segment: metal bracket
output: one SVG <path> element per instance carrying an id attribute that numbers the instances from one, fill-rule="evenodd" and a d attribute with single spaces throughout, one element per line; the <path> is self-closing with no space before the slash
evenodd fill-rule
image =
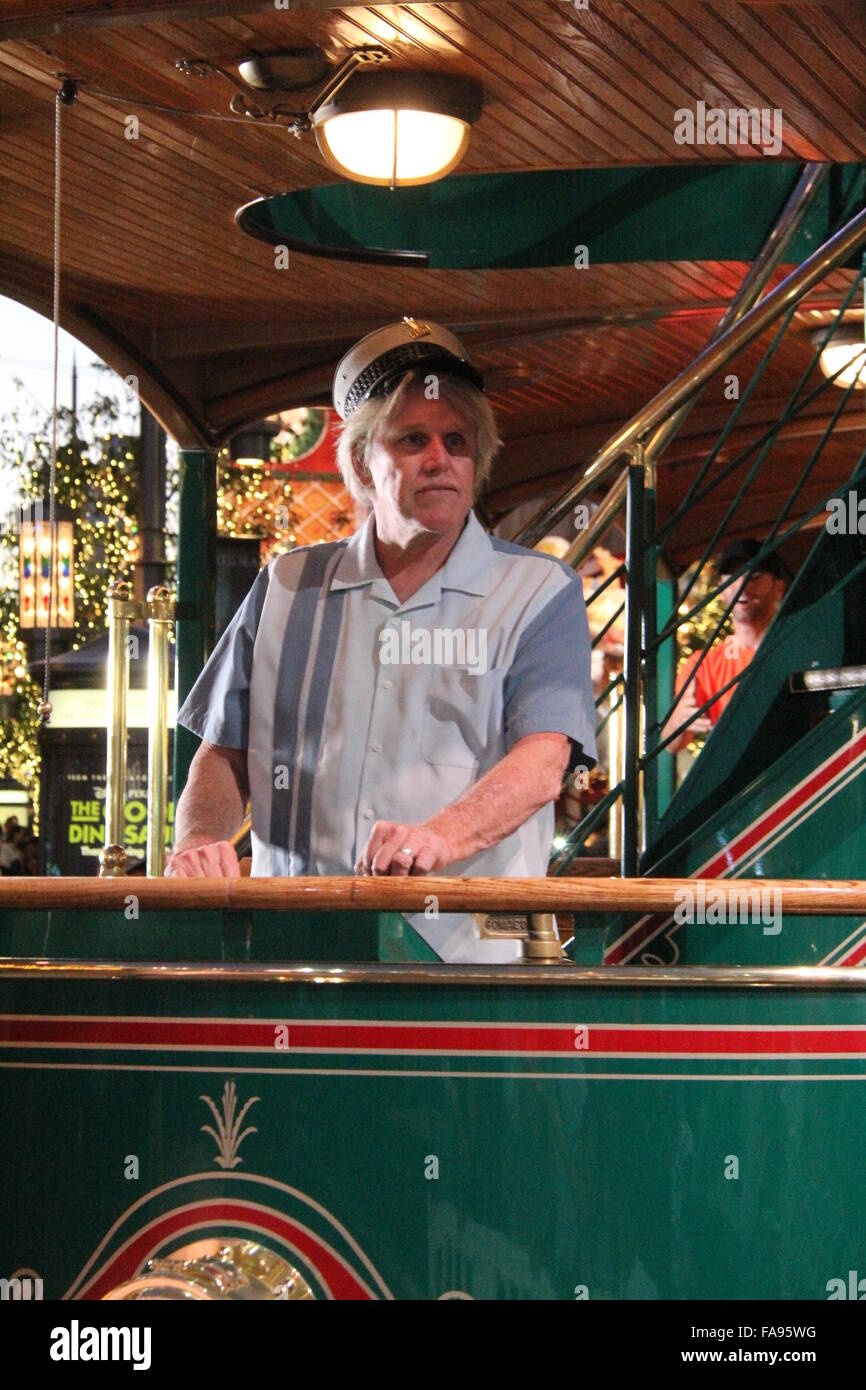
<path id="1" fill-rule="evenodd" d="M 358 68 L 367 64 L 377 65 L 391 61 L 391 53 L 380 45 L 363 45 L 351 51 L 343 62 L 333 73 L 305 110 L 292 109 L 280 103 L 266 108 L 248 100 L 249 87 L 244 85 L 222 66 L 209 60 L 200 58 L 184 58 L 176 61 L 175 67 L 188 76 L 203 77 L 219 74 L 235 88 L 235 94 L 229 103 L 231 112 L 256 120 L 285 121 L 290 131 L 298 138 L 312 129 L 314 115 L 318 108 L 333 98 Z"/>
<path id="2" fill-rule="evenodd" d="M 524 942 L 524 962 L 534 964 L 569 963 L 563 952 L 556 930 L 553 914 L 535 913 L 494 912 L 474 914 L 482 939 L 505 939 L 520 940 Z"/>

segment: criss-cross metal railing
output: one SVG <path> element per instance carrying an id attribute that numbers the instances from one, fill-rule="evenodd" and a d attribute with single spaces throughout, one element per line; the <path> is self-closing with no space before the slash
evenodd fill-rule
<path id="1" fill-rule="evenodd" d="M 605 820 L 614 820 L 623 875 L 637 873 L 641 846 L 641 789 L 650 816 L 668 801 L 673 785 L 673 760 L 667 750 L 716 700 L 720 692 L 679 719 L 686 686 L 674 690 L 677 632 L 718 599 L 725 585 L 707 579 L 712 559 L 729 536 L 739 512 L 785 431 L 827 391 L 836 400 L 826 425 L 762 541 L 760 553 L 724 581 L 742 581 L 727 594 L 711 625 L 707 647 L 695 659 L 693 675 L 699 670 L 714 639 L 721 634 L 752 569 L 827 511 L 828 495 L 785 526 L 812 477 L 858 383 L 856 370 L 842 392 L 835 383 L 848 363 L 828 377 L 817 367 L 824 347 L 863 292 L 863 270 L 854 278 L 838 307 L 815 340 L 813 353 L 779 418 L 722 464 L 721 458 L 806 295 L 866 246 L 866 212 L 862 210 L 760 302 L 754 303 L 778 263 L 826 170 L 808 165 L 771 236 L 704 352 L 608 441 L 557 500 L 543 508 L 517 539 L 532 546 L 571 513 L 585 515 L 605 486 L 607 490 L 564 557 L 577 569 L 625 511 L 626 556 L 587 599 L 590 610 L 613 585 L 625 581 L 622 601 L 597 628 L 592 645 L 600 647 L 614 623 L 624 620 L 624 663 L 596 697 L 599 735 L 615 724 L 608 790 L 559 844 L 551 872 L 561 874 Z M 771 329 L 771 337 L 679 505 L 660 527 L 656 523 L 656 469 L 664 451 L 707 382 Z M 721 502 L 721 517 L 677 597 L 672 583 L 657 586 L 658 561 L 695 508 L 731 481 L 736 484 L 733 496 Z M 866 453 L 859 458 L 847 485 L 854 488 L 866 475 Z M 723 689 L 732 689 L 740 677 L 736 674 Z M 668 611 L 660 602 L 664 590 Z"/>

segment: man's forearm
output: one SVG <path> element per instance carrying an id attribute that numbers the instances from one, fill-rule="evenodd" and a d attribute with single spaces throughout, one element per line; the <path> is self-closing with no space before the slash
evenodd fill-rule
<path id="1" fill-rule="evenodd" d="M 460 798 L 427 821 L 426 827 L 450 843 L 455 861 L 461 861 L 495 845 L 519 828 L 526 820 L 559 795 L 570 754 L 570 742 L 563 734 L 536 734 L 520 740 L 505 757 Z"/>
<path id="2" fill-rule="evenodd" d="M 248 794 L 246 776 L 246 755 L 244 751 L 219 748 L 203 742 L 192 761 L 188 781 L 176 809 L 174 853 L 203 844 L 230 839 L 242 825 Z"/>

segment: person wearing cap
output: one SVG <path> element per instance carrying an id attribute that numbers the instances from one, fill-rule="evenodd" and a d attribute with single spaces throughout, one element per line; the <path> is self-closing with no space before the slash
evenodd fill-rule
<path id="1" fill-rule="evenodd" d="M 758 559 L 762 545 L 755 539 L 743 539 L 728 546 L 718 560 L 717 571 L 721 580 L 735 574 L 751 561 L 756 561 L 750 572 L 733 579 L 720 590 L 719 596 L 726 607 L 731 604 L 733 635 L 716 642 L 704 653 L 693 653 L 682 665 L 677 675 L 676 690 L 685 692 L 666 724 L 662 736 L 680 726 L 716 694 L 714 701 L 679 737 L 668 744 L 668 750 L 675 753 L 687 747 L 696 734 L 710 732 L 734 695 L 737 684 L 729 685 L 750 663 L 780 604 L 786 589 L 786 573 L 781 559 L 775 553 Z"/>
<path id="2" fill-rule="evenodd" d="M 276 557 L 263 569 L 179 712 L 177 721 L 202 738 L 177 810 L 175 847 L 166 872 L 186 876 L 237 875 L 239 866 L 229 839 L 252 802 L 253 875 L 443 874 L 504 877 L 544 876 L 554 830 L 553 803 L 569 770 L 596 762 L 589 635 L 580 579 L 562 561 L 489 536 L 474 515 L 473 502 L 488 475 L 499 441 L 481 378 L 458 339 L 438 325 L 408 319 L 364 337 L 339 363 L 334 381 L 334 406 L 344 421 L 337 463 L 352 495 L 370 514 L 349 539 L 301 548 Z M 443 960 L 498 961 L 517 958 L 519 942 L 480 940 L 472 914 L 439 914 L 434 908 L 408 918 Z"/>

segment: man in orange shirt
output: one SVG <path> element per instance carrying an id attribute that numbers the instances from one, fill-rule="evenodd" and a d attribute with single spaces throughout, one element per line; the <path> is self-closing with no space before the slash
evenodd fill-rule
<path id="1" fill-rule="evenodd" d="M 739 593 L 731 613 L 734 632 L 710 647 L 694 675 L 701 653 L 694 653 L 684 662 L 677 675 L 676 690 L 687 689 L 664 728 L 663 735 L 678 727 L 718 691 L 723 691 L 703 714 L 666 747 L 674 753 L 684 749 L 698 733 L 707 733 L 718 720 L 736 690 L 736 684 L 724 689 L 751 661 L 780 604 L 786 588 L 785 569 L 777 555 L 762 558 L 748 575 L 735 578 L 721 590 L 720 596 L 727 605 Z M 720 558 L 717 568 L 721 580 L 734 573 L 759 554 L 761 546 L 757 540 L 745 539 L 729 545 Z"/>

